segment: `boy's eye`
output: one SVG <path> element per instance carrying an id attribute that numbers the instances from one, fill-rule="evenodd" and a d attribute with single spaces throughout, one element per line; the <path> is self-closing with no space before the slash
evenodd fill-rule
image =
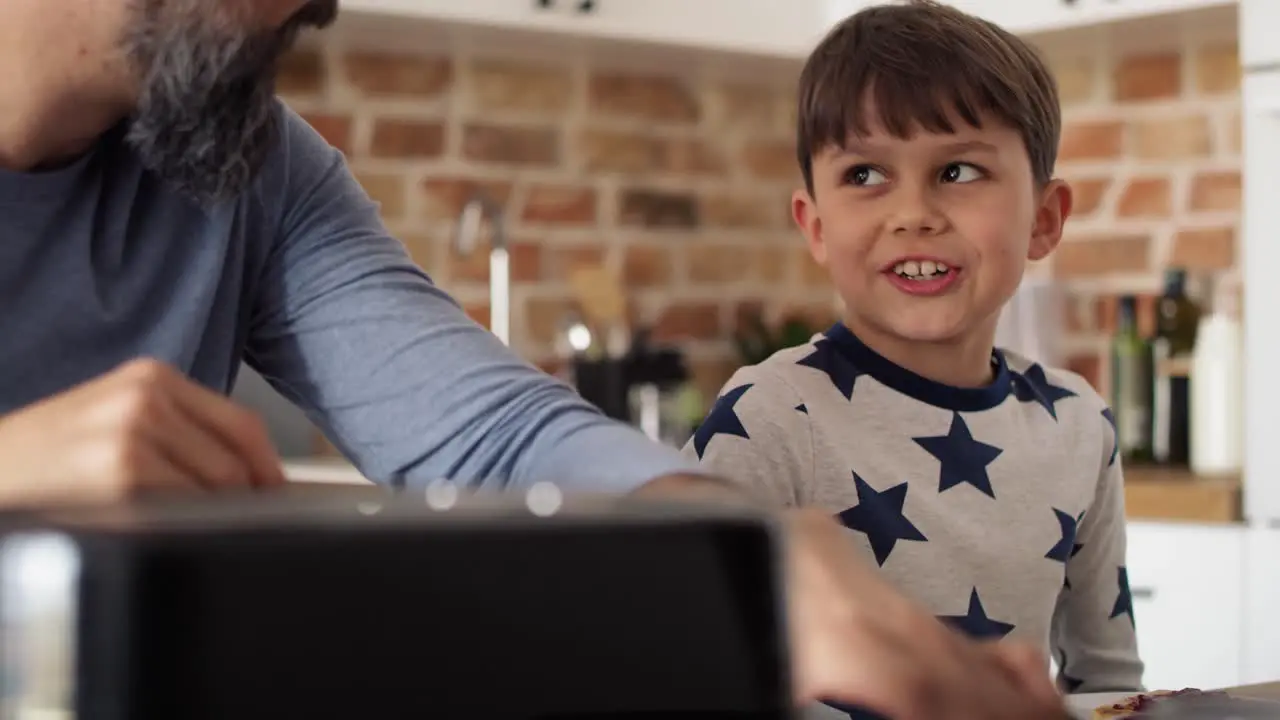
<path id="1" fill-rule="evenodd" d="M 876 185 L 881 184 L 887 180 L 881 172 L 867 165 L 860 165 L 850 168 L 847 172 L 845 178 L 848 183 L 855 185 Z"/>
<path id="2" fill-rule="evenodd" d="M 966 183 L 983 178 L 983 173 L 977 168 L 971 164 L 958 162 L 947 165 L 942 172 L 941 177 L 942 181 L 948 183 Z"/>

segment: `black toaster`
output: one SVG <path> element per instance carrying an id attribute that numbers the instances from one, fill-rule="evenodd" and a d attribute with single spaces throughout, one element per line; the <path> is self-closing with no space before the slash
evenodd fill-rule
<path id="1" fill-rule="evenodd" d="M 81 720 L 283 720 L 319 718 L 757 718 L 792 718 L 779 540 L 768 518 L 725 509 L 600 498 L 547 500 L 515 495 L 434 502 L 415 494 L 288 493 L 182 501 L 168 500 L 0 517 L 0 718 L 56 717 Z"/>

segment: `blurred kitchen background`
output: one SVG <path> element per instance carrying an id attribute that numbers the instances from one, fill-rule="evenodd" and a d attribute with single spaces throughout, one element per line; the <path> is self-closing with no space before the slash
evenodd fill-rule
<path id="1" fill-rule="evenodd" d="M 429 275 L 529 360 L 577 385 L 598 404 L 674 444 L 681 444 L 733 370 L 824 329 L 840 314 L 834 292 L 789 220 L 788 200 L 799 179 L 793 146 L 794 86 L 804 55 L 834 21 L 870 2 L 853 0 L 343 0 L 344 19 L 287 58 L 280 94 L 342 152 L 398 237 Z M 1280 678 L 1280 530 L 1280 447 L 1266 441 L 1265 428 L 1280 425 L 1280 384 L 1265 369 L 1280 364 L 1280 344 L 1263 331 L 1243 336 L 1241 309 L 1246 303 L 1264 319 L 1280 302 L 1280 285 L 1268 277 L 1280 258 L 1268 236 L 1270 193 L 1280 189 L 1280 71 L 1280 2 L 1266 0 L 952 0 L 1029 38 L 1046 52 L 1059 83 L 1065 118 L 1057 171 L 1074 185 L 1076 202 L 1065 241 L 1050 260 L 1033 267 L 1001 324 L 1001 344 L 1084 374 L 1116 407 L 1128 469 L 1126 499 L 1131 520 L 1129 573 L 1150 687 L 1212 687 Z M 305 418 L 248 370 L 236 394 L 265 413 L 282 452 L 299 462 L 335 453 Z"/>

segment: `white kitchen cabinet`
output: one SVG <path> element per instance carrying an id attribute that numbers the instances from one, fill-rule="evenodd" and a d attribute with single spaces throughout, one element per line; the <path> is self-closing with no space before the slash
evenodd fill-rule
<path id="1" fill-rule="evenodd" d="M 997 23 L 1009 31 L 1021 34 L 1033 34 L 1152 16 L 1236 5 L 1240 0 L 948 0 L 949 4 Z"/>
<path id="2" fill-rule="evenodd" d="M 1247 70 L 1273 68 L 1280 64 L 1280 42 L 1277 42 L 1277 28 L 1280 28 L 1280 3 L 1275 0 L 1239 0 L 1240 34 L 1239 43 L 1241 62 Z"/>
<path id="3" fill-rule="evenodd" d="M 1150 688 L 1223 687 L 1241 684 L 1243 671 L 1245 544 L 1248 530 L 1242 526 L 1214 526 L 1177 523 L 1130 522 L 1128 529 L 1128 571 L 1135 613 L 1139 650 L 1146 664 L 1145 685 Z"/>
<path id="4" fill-rule="evenodd" d="M 1258 527 L 1249 531 L 1246 537 L 1246 571 L 1244 579 L 1245 610 L 1244 614 L 1243 683 L 1272 682 L 1280 678 L 1280 528 Z"/>
<path id="5" fill-rule="evenodd" d="M 871 0 L 676 0 L 541 0 L 343 0 L 342 13 L 347 16 L 383 16 L 392 21 L 433 21 L 497 29 L 536 31 L 601 40 L 631 41 L 784 57 L 802 57 L 830 26 L 833 20 L 866 4 Z"/>

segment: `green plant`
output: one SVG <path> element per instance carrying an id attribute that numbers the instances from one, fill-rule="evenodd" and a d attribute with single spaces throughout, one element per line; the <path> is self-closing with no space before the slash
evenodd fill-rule
<path id="1" fill-rule="evenodd" d="M 734 337 L 740 362 L 744 365 L 752 365 L 760 363 L 778 351 L 806 343 L 821 329 L 798 316 L 789 316 L 784 318 L 772 329 L 765 321 L 761 312 L 754 312 L 745 317 Z"/>

